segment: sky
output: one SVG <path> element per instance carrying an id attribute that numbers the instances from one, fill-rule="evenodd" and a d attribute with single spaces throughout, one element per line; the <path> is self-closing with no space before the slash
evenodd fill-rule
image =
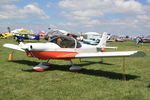
<path id="1" fill-rule="evenodd" d="M 75 33 L 82 32 L 99 32 L 97 33 L 107 32 L 114 35 L 150 35 L 150 0 L 0 0 L 0 32 L 7 32 L 7 27 L 10 27 L 12 29 L 25 28 L 29 30 L 36 31 L 42 31 L 40 30 L 48 31 L 48 28 L 55 29 L 59 29 L 64 30 Z"/>

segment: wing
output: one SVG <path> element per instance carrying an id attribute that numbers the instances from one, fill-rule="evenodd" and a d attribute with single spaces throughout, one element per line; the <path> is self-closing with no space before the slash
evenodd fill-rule
<path id="1" fill-rule="evenodd" d="M 135 57 L 142 57 L 146 55 L 144 52 L 140 51 L 126 51 L 120 52 L 122 51 L 118 52 L 105 52 L 91 53 L 79 53 L 74 57 L 77 58 L 86 58 L 99 57 L 130 57 L 128 56 Z"/>
<path id="2" fill-rule="evenodd" d="M 8 44 L 4 44 L 3 47 L 4 47 L 16 50 L 23 51 L 25 51 L 18 46 L 20 45 Z"/>

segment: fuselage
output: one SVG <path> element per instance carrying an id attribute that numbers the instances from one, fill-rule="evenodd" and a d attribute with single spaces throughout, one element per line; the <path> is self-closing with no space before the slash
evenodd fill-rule
<path id="1" fill-rule="evenodd" d="M 93 52 L 91 53 L 96 52 L 97 52 L 97 50 L 96 46 L 84 45 L 84 44 L 79 48 L 63 48 L 54 43 L 50 42 L 46 42 L 48 43 L 29 43 L 25 44 L 22 46 L 20 47 L 25 50 L 28 56 L 30 56 L 45 60 L 50 59 L 70 59 L 75 58 L 75 56 L 79 53 L 85 53 L 89 52 L 87 53 Z"/>

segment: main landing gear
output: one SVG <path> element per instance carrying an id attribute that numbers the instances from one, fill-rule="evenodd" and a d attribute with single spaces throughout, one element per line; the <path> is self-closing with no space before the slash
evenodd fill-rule
<path id="1" fill-rule="evenodd" d="M 71 64 L 71 68 L 70 66 L 69 71 L 73 71 L 76 72 L 81 70 L 82 68 L 79 66 L 73 65 L 73 64 L 72 60 L 70 60 Z"/>
<path id="2" fill-rule="evenodd" d="M 50 64 L 49 63 L 48 64 L 49 60 L 46 62 L 42 62 L 37 65 L 34 67 L 32 68 L 36 71 L 45 71 L 49 69 L 50 68 Z M 71 71 L 76 72 L 81 70 L 82 68 L 79 66 L 73 65 L 73 63 L 70 59 L 71 64 L 71 68 L 70 66 L 69 71 Z"/>
<path id="3" fill-rule="evenodd" d="M 46 62 L 42 62 L 40 63 L 34 67 L 32 68 L 36 71 L 45 71 L 49 69 L 50 65 L 50 64 Z"/>
<path id="4" fill-rule="evenodd" d="M 50 65 L 49 63 L 48 63 L 50 59 L 46 62 L 42 62 L 37 65 L 34 67 L 32 68 L 36 71 L 45 71 L 49 69 Z"/>

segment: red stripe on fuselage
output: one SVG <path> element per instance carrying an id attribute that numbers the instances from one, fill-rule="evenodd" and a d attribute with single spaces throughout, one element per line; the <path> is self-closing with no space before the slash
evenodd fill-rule
<path id="1" fill-rule="evenodd" d="M 77 54 L 77 52 L 59 52 L 45 51 L 31 51 L 34 57 L 45 60 L 50 59 L 68 59 L 75 58 L 75 57 Z"/>

